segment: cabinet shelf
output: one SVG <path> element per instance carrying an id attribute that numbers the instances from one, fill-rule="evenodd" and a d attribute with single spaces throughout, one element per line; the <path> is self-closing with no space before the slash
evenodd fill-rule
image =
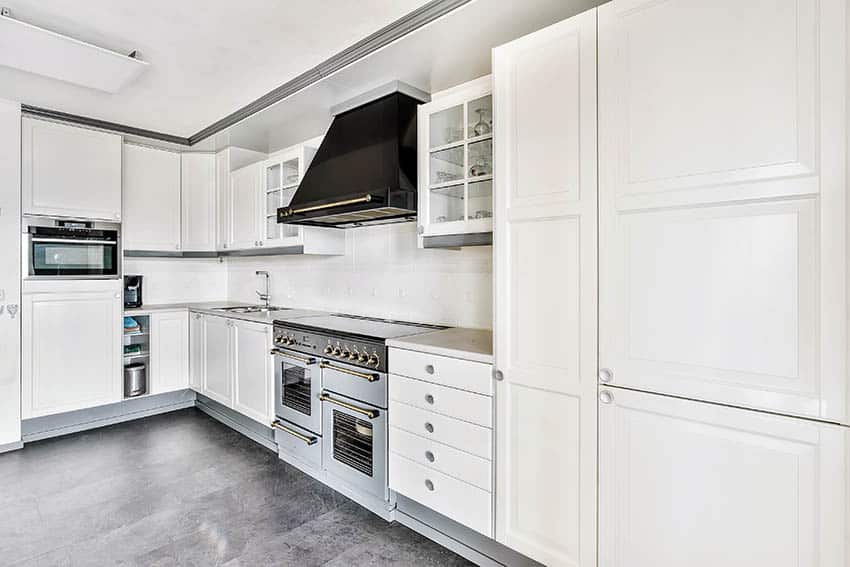
<path id="1" fill-rule="evenodd" d="M 431 154 L 450 149 L 461 147 L 466 144 L 471 144 L 492 139 L 492 133 L 482 135 L 464 139 L 433 147 L 428 150 Z"/>
<path id="2" fill-rule="evenodd" d="M 123 354 L 123 358 L 125 362 L 131 360 L 142 358 L 147 358 L 151 355 L 149 351 L 144 351 L 144 352 L 128 354 Z"/>
<path id="3" fill-rule="evenodd" d="M 124 332 L 124 337 L 134 337 L 149 336 L 149 331 L 135 331 L 131 332 Z"/>
<path id="4" fill-rule="evenodd" d="M 457 186 L 462 190 L 464 183 L 468 183 L 473 184 L 479 182 L 492 181 L 493 177 L 492 173 L 487 175 L 484 175 L 462 178 L 455 180 L 430 185 L 428 189 L 435 190 L 444 189 L 450 187 Z"/>

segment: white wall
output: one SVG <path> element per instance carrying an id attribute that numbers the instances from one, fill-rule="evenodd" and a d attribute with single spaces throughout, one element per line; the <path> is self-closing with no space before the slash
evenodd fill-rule
<path id="1" fill-rule="evenodd" d="M 215 301 L 227 299 L 227 265 L 215 259 L 137 258 L 125 258 L 123 272 L 127 275 L 143 274 L 143 300 L 145 304 Z"/>
<path id="2" fill-rule="evenodd" d="M 488 246 L 463 248 L 459 250 L 421 250 L 416 247 L 416 223 L 352 229 L 347 231 L 347 255 L 335 257 L 289 256 L 241 258 L 227 258 L 229 300 L 257 302 L 255 290 L 262 289 L 262 279 L 254 274 L 257 269 L 268 270 L 271 274 L 272 304 L 412 321 L 481 328 L 492 328 L 492 248 Z"/>
<path id="3" fill-rule="evenodd" d="M 19 443 L 21 438 L 20 415 L 20 338 L 21 334 L 20 313 L 13 320 L 8 313 L 7 304 L 20 305 L 20 209 L 21 121 L 19 104 L 0 100 L 0 289 L 3 295 L 0 299 L 0 306 L 4 307 L 0 317 L 0 447 Z"/>

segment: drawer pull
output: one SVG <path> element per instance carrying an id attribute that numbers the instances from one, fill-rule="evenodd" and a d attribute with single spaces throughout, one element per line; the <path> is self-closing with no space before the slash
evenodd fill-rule
<path id="1" fill-rule="evenodd" d="M 435 487 L 432 481 L 428 479 L 425 480 L 425 485 L 428 490 L 430 491 L 434 491 L 435 489 Z"/>
<path id="2" fill-rule="evenodd" d="M 435 455 L 430 451 L 426 451 L 425 454 L 425 456 L 428 461 L 433 463 L 435 460 Z"/>
<path id="3" fill-rule="evenodd" d="M 428 394 L 425 396 L 425 400 L 428 404 L 433 405 L 435 401 L 434 398 L 434 396 L 430 394 Z"/>
<path id="4" fill-rule="evenodd" d="M 427 422 L 426 422 L 424 426 L 426 431 L 430 433 L 433 433 L 434 431 L 434 427 L 431 423 Z"/>
<path id="5" fill-rule="evenodd" d="M 425 369 L 427 373 L 433 375 L 435 371 L 435 369 L 433 365 L 429 364 L 427 365 L 426 365 Z"/>
<path id="6" fill-rule="evenodd" d="M 318 440 L 316 437 L 310 437 L 302 434 L 282 425 L 279 421 L 275 421 L 271 424 L 273 428 L 275 428 L 285 432 L 297 438 L 305 443 L 309 446 L 316 444 Z"/>

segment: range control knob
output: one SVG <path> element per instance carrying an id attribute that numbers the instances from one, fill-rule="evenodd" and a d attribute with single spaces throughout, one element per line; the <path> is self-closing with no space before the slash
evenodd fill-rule
<path id="1" fill-rule="evenodd" d="M 333 349 L 333 353 L 332 354 L 337 357 L 339 357 L 342 353 L 341 349 L 337 345 L 337 347 Z"/>
<path id="2" fill-rule="evenodd" d="M 341 357 L 344 358 L 348 358 L 350 355 L 351 354 L 347 346 L 343 348 L 343 349 L 341 352 Z"/>
<path id="3" fill-rule="evenodd" d="M 357 360 L 359 356 L 357 351 L 356 350 L 350 352 L 347 357 L 350 360 L 355 361 Z"/>
<path id="4" fill-rule="evenodd" d="M 367 365 L 378 367 L 380 363 L 380 360 L 377 354 L 378 353 L 373 352 L 369 357 L 367 361 Z"/>
<path id="5" fill-rule="evenodd" d="M 361 363 L 367 363 L 369 357 L 366 352 L 364 352 L 359 354 L 357 360 Z"/>
<path id="6" fill-rule="evenodd" d="M 327 345 L 324 349 L 324 353 L 328 355 L 329 355 L 333 353 L 333 348 L 331 345 Z"/>

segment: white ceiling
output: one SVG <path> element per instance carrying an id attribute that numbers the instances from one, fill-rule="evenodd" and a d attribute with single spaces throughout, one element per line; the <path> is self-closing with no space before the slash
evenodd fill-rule
<path id="1" fill-rule="evenodd" d="M 11 7 L 13 18 L 126 54 L 137 49 L 142 59 L 151 63 L 149 70 L 121 93 L 111 95 L 0 66 L 0 98 L 186 137 L 242 107 L 368 35 L 427 2 L 423 0 L 248 0 L 233 2 L 218 0 L 147 0 L 140 2 L 105 0 L 1 0 L 0 5 Z"/>

